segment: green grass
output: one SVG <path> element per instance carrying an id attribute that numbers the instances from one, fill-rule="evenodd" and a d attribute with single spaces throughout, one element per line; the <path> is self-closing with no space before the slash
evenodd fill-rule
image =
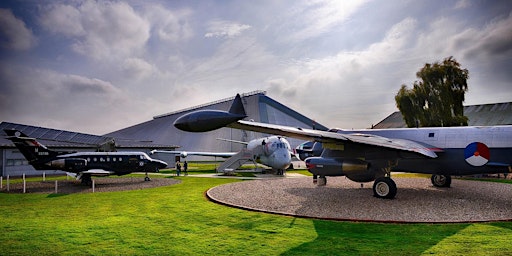
<path id="1" fill-rule="evenodd" d="M 512 222 L 469 224 L 389 224 L 342 222 L 298 218 L 246 211 L 212 203 L 205 198 L 204 193 L 208 188 L 238 180 L 226 179 L 179 177 L 182 183 L 177 185 L 136 191 L 80 194 L 0 194 L 0 255 L 31 255 L 36 252 L 40 255 L 95 255 L 99 254 L 118 255 L 375 255 L 427 255 L 431 254 L 448 255 L 512 255 Z"/>
<path id="2" fill-rule="evenodd" d="M 298 170 L 288 170 L 285 172 L 290 173 L 294 173 L 301 174 L 307 176 L 313 176 L 312 173 L 308 172 L 310 171 L 304 170 L 296 169 Z"/>

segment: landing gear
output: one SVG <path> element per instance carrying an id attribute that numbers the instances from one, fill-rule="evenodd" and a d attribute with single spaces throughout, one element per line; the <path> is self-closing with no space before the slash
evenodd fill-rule
<path id="1" fill-rule="evenodd" d="M 396 195 L 397 191 L 397 187 L 395 182 L 389 177 L 380 177 L 375 180 L 373 187 L 374 196 L 378 198 L 391 199 L 393 199 Z"/>
<path id="2" fill-rule="evenodd" d="M 433 174 L 431 177 L 431 181 L 434 186 L 437 187 L 450 187 L 451 183 L 451 176 L 447 175 L 445 175 Z"/>
<path id="3" fill-rule="evenodd" d="M 144 182 L 145 181 L 151 181 L 150 177 L 149 176 L 147 171 L 145 174 Z"/>
<path id="4" fill-rule="evenodd" d="M 81 182 L 81 184 L 91 187 L 92 187 L 92 182 L 91 175 L 89 174 L 82 174 L 80 178 Z"/>
<path id="5" fill-rule="evenodd" d="M 317 182 L 317 186 L 325 186 L 328 184 L 326 184 L 327 182 L 327 178 L 324 176 L 320 176 L 319 178 L 318 176 Z"/>

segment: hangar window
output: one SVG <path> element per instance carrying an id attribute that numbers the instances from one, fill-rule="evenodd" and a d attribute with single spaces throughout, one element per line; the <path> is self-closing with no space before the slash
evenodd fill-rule
<path id="1" fill-rule="evenodd" d="M 8 159 L 6 162 L 6 166 L 15 166 L 28 165 L 28 161 L 27 161 L 23 159 Z"/>

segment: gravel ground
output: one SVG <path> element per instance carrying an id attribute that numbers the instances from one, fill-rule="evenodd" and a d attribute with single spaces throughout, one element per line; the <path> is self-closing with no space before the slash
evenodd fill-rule
<path id="1" fill-rule="evenodd" d="M 169 178 L 152 178 L 151 181 L 144 181 L 144 177 L 129 177 L 113 178 L 103 177 L 101 178 L 94 178 L 95 186 L 95 192 L 104 192 L 119 191 L 136 190 L 157 187 L 177 184 L 182 181 Z M 68 194 L 75 193 L 89 193 L 93 192 L 91 187 L 84 186 L 78 181 L 74 179 L 68 180 L 58 180 L 58 193 Z M 55 193 L 55 181 L 42 181 L 38 182 L 27 182 L 26 187 L 26 193 Z M 10 191 L 6 191 L 6 185 L 5 180 L 1 192 L 14 193 L 23 193 L 23 183 L 15 184 L 10 184 Z"/>
<path id="2" fill-rule="evenodd" d="M 394 178 L 398 188 L 398 192 L 395 200 L 373 198 L 372 183 L 365 183 L 364 187 L 343 177 L 328 177 L 327 186 L 315 186 L 310 178 L 258 180 L 227 184 L 212 188 L 207 193 L 208 197 L 214 201 L 241 208 L 288 215 L 324 219 L 387 222 L 412 222 L 435 223 L 492 221 L 504 220 L 512 221 L 512 185 L 499 183 L 461 180 L 453 179 L 451 188 L 436 188 L 431 184 L 430 179 L 412 178 Z"/>

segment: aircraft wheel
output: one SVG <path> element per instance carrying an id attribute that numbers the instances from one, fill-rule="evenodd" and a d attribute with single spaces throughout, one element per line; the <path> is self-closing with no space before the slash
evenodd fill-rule
<path id="1" fill-rule="evenodd" d="M 318 177 L 317 186 L 326 186 L 327 181 L 326 177 Z"/>
<path id="2" fill-rule="evenodd" d="M 451 176 L 447 175 L 441 175 L 435 174 L 431 176 L 431 180 L 432 184 L 436 187 L 450 187 L 451 183 Z"/>
<path id="3" fill-rule="evenodd" d="M 149 177 L 147 172 L 146 172 L 144 180 L 147 181 L 151 181 L 150 177 Z"/>
<path id="4" fill-rule="evenodd" d="M 380 198 L 388 199 L 392 199 L 396 196 L 397 190 L 396 184 L 391 178 L 387 177 L 380 177 L 375 180 L 373 187 L 374 196 Z"/>
<path id="5" fill-rule="evenodd" d="M 81 180 L 81 182 L 82 184 L 87 186 L 92 187 L 92 180 L 90 176 L 83 176 Z"/>

